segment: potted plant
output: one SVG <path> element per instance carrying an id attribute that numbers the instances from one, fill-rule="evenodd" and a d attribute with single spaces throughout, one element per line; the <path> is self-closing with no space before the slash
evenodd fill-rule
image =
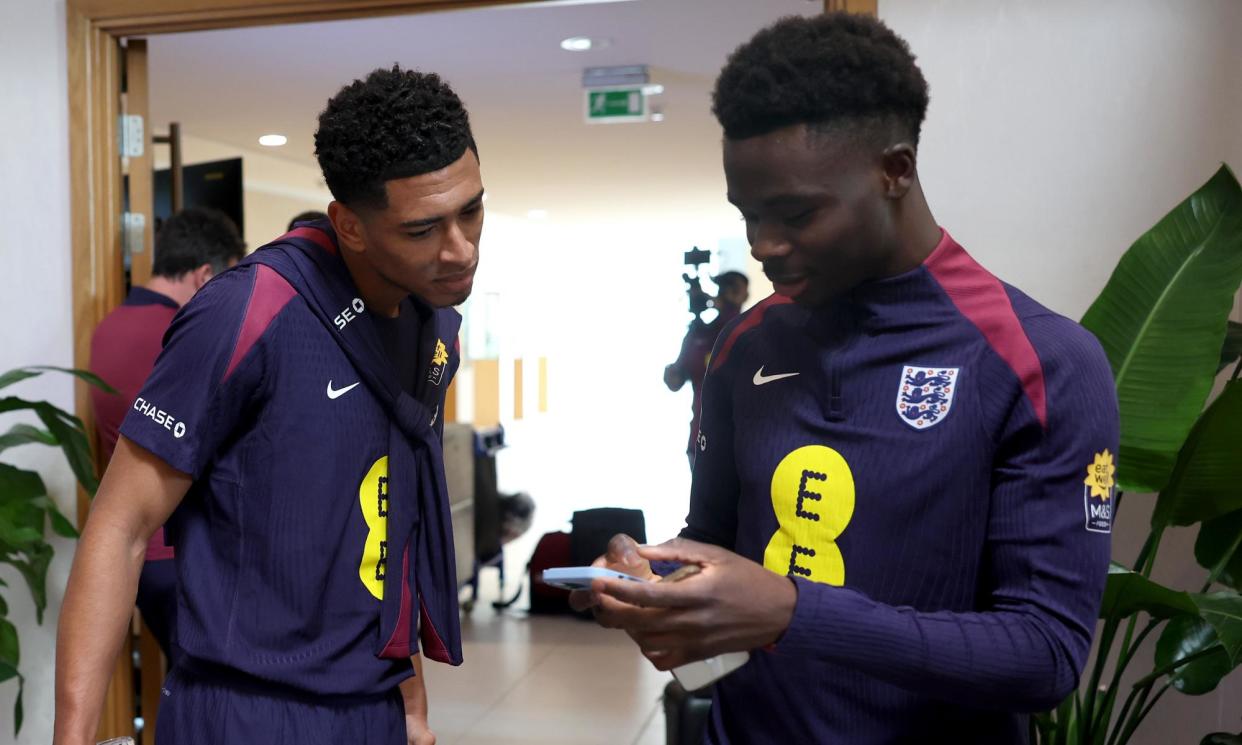
<path id="1" fill-rule="evenodd" d="M 1208 693 L 1242 663 L 1242 428 L 1242 326 L 1227 320 L 1242 282 L 1242 188 L 1228 167 L 1223 167 L 1207 182 L 1131 246 L 1081 323 L 1098 337 L 1113 367 L 1120 406 L 1121 432 L 1114 511 L 1120 508 L 1123 494 L 1157 493 L 1147 540 L 1132 566 L 1112 563 L 1101 609 L 1097 656 L 1077 691 L 1052 712 L 1032 718 L 1032 741 L 1047 745 L 1119 745 L 1127 742 L 1170 689 L 1190 696 Z M 1151 579 L 1165 531 L 1172 526 L 1197 526 L 1199 531 L 1194 553 L 1205 574 L 1200 586 L 1189 589 L 1164 587 Z M 1154 665 L 1136 683 L 1122 683 L 1142 643 L 1156 638 Z M 1202 743 L 1242 743 L 1242 736 L 1215 733 L 1205 736 Z M 1218 375 L 1233 370 L 1221 393 L 1209 402 Z"/>
<path id="2" fill-rule="evenodd" d="M 74 539 L 78 535 L 73 525 L 57 508 L 38 473 L 0 462 L 0 563 L 14 567 L 24 580 L 33 598 L 37 620 L 41 625 L 47 602 L 45 579 L 55 550 L 45 539 L 47 524 L 58 535 Z M 85 429 L 80 419 L 47 402 L 0 396 L 0 414 L 29 410 L 39 419 L 42 427 L 18 422 L 0 436 L 0 454 L 13 447 L 30 444 L 39 444 L 61 448 L 81 487 L 93 495 L 98 484 Z M 23 718 L 22 701 L 24 679 L 20 672 L 20 645 L 16 627 L 8 618 L 8 605 L 3 593 L 8 585 L 0 579 L 0 683 L 17 678 L 18 688 L 14 711 L 15 733 L 20 730 Z M 48 367 L 34 367 L 13 370 L 0 375 L 0 389 L 50 371 L 69 373 L 112 393 L 116 392 L 97 377 L 87 372 Z"/>

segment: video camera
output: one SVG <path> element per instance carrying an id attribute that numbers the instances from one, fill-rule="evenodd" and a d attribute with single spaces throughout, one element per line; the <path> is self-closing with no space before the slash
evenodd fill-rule
<path id="1" fill-rule="evenodd" d="M 710 307 L 711 295 L 704 291 L 701 285 L 700 267 L 709 262 L 711 257 L 710 252 L 694 246 L 690 251 L 684 252 L 684 265 L 692 268 L 694 273 L 683 273 L 683 278 L 687 285 L 687 291 L 690 312 L 695 316 L 696 321 L 702 322 L 701 314 Z"/>

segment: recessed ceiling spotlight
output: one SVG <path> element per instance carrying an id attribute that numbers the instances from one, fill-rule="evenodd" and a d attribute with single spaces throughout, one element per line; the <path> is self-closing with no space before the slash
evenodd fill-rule
<path id="1" fill-rule="evenodd" d="M 560 43 L 561 48 L 567 51 L 581 52 L 606 48 L 611 46 L 612 42 L 611 38 L 601 37 L 594 37 L 576 36 L 564 39 Z"/>
<path id="2" fill-rule="evenodd" d="M 661 111 L 653 111 L 649 119 L 653 122 L 663 122 L 665 119 L 665 114 Z"/>
<path id="3" fill-rule="evenodd" d="M 650 84 L 643 87 L 643 93 L 649 96 L 659 95 L 665 92 L 665 87 L 661 84 Z"/>
<path id="4" fill-rule="evenodd" d="M 287 137 L 279 134 L 267 134 L 260 137 L 258 141 L 260 145 L 268 147 L 277 147 L 285 145 L 287 142 Z"/>

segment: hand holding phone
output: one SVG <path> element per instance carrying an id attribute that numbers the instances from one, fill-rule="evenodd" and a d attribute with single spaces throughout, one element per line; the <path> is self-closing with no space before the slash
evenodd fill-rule
<path id="1" fill-rule="evenodd" d="M 673 668 L 672 673 L 679 683 L 688 691 L 694 691 L 705 687 L 726 676 L 746 664 L 749 659 L 749 652 L 744 651 L 724 654 Z M 661 582 L 677 582 L 700 573 L 703 568 L 698 564 L 685 564 L 678 569 L 662 578 Z"/>

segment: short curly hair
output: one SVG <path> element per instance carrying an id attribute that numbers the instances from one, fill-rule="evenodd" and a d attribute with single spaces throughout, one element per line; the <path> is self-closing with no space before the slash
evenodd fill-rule
<path id="1" fill-rule="evenodd" d="M 444 168 L 460 159 L 468 148 L 478 155 L 467 112 L 459 97 L 438 75 L 403 69 L 395 63 L 391 69 L 379 69 L 339 90 L 319 116 L 314 150 L 329 189 L 336 200 L 352 207 L 386 208 L 385 181 L 420 175 Z"/>
<path id="2" fill-rule="evenodd" d="M 846 124 L 877 136 L 881 132 L 909 138 L 916 147 L 929 99 L 928 86 L 907 43 L 877 18 L 838 12 L 811 17 L 787 17 L 762 30 L 732 53 L 716 82 L 712 108 L 728 139 L 737 140 L 762 135 L 788 126 L 806 124 L 820 131 Z"/>
<path id="3" fill-rule="evenodd" d="M 220 211 L 207 208 L 187 208 L 173 215 L 162 222 L 155 237 L 152 272 L 155 276 L 176 279 L 206 264 L 210 265 L 214 274 L 220 274 L 232 263 L 241 260 L 245 254 L 245 245 L 233 220 Z"/>

